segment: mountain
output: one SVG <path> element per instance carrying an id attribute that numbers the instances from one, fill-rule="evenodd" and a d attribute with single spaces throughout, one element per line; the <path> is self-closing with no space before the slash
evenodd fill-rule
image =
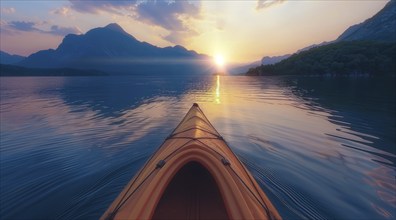
<path id="1" fill-rule="evenodd" d="M 396 41 L 396 0 L 391 0 L 386 6 L 375 15 L 369 19 L 359 24 L 354 25 L 350 27 L 343 33 L 334 41 L 327 42 L 323 42 L 319 44 L 314 44 L 310 46 L 304 48 L 297 51 L 296 54 L 309 50 L 313 48 L 322 46 L 337 42 L 344 41 L 364 40 L 375 41 L 381 41 L 392 42 Z M 264 57 L 261 64 L 266 65 L 275 64 L 289 57 L 291 55 L 283 55 L 285 56 L 273 57 Z M 247 70 L 250 68 L 244 68 Z"/>
<path id="2" fill-rule="evenodd" d="M 322 46 L 327 45 L 335 42 L 333 41 L 329 41 L 331 42 L 324 41 L 324 42 L 317 44 L 313 44 L 311 45 L 298 50 L 298 51 L 294 53 L 299 53 L 305 51 L 307 51 L 313 48 Z"/>
<path id="3" fill-rule="evenodd" d="M 285 54 L 287 55 L 275 56 L 271 56 L 273 57 L 267 56 L 266 56 L 262 58 L 261 63 L 263 65 L 274 64 L 279 62 L 291 56 L 291 54 Z"/>
<path id="4" fill-rule="evenodd" d="M 324 42 L 320 44 L 307 47 L 300 50 L 288 58 L 278 63 L 270 65 L 264 65 L 249 69 L 246 74 L 249 75 L 284 75 L 307 74 L 311 75 L 324 74 L 336 75 L 343 74 L 365 74 L 376 75 L 383 74 L 396 75 L 396 69 L 395 65 L 396 61 L 396 0 L 390 0 L 385 7 L 372 17 L 361 23 L 350 27 L 334 41 L 330 42 Z"/>
<path id="5" fill-rule="evenodd" d="M 234 74 L 242 74 L 248 71 L 248 70 L 257 66 L 263 65 L 274 64 L 279 62 L 291 56 L 291 54 L 285 54 L 287 55 L 275 56 L 271 56 L 273 57 L 267 56 L 263 57 L 262 60 L 255 61 L 251 63 L 240 65 L 235 66 L 230 68 L 228 71 L 229 73 Z"/>
<path id="6" fill-rule="evenodd" d="M 291 55 L 300 53 L 301 52 L 309 50 L 313 48 L 326 45 L 331 43 L 333 42 L 326 42 L 327 41 L 318 44 L 314 44 L 303 48 L 299 50 L 292 54 L 288 54 L 277 56 L 271 56 L 273 57 L 267 56 L 263 57 L 261 61 L 261 65 L 266 65 L 275 64 L 281 62 L 281 61 L 286 59 L 290 57 Z"/>
<path id="7" fill-rule="evenodd" d="M 114 73 L 143 73 L 166 72 L 173 72 L 182 69 L 188 71 L 197 72 L 202 71 L 208 57 L 186 49 L 182 46 L 178 46 L 161 48 L 148 43 L 139 41 L 131 35 L 126 32 L 117 24 L 109 24 L 107 26 L 93 29 L 84 34 L 80 35 L 70 34 L 65 37 L 60 45 L 55 49 L 43 50 L 31 55 L 18 64 L 25 67 L 42 68 L 61 68 L 94 69 Z"/>
<path id="8" fill-rule="evenodd" d="M 342 41 L 363 40 L 386 41 L 396 41 L 396 0 L 390 0 L 384 8 L 375 15 L 369 19 L 359 24 L 350 27 L 343 33 L 338 37 L 336 41 Z"/>
<path id="9" fill-rule="evenodd" d="M 249 70 L 251 68 L 261 65 L 261 61 L 258 60 L 251 63 L 240 64 L 230 65 L 229 66 L 227 70 L 228 73 L 235 75 L 242 74 Z"/>
<path id="10" fill-rule="evenodd" d="M 277 64 L 260 66 L 251 69 L 245 74 L 250 75 L 351 75 L 396 75 L 396 43 L 392 42 L 357 41 L 343 41 L 312 48 L 312 49 L 295 54 Z"/>
<path id="11" fill-rule="evenodd" d="M 237 66 L 230 69 L 229 72 L 232 74 L 237 74 L 246 73 L 249 69 L 262 65 L 267 65 L 276 64 L 290 57 L 293 54 L 284 54 L 286 55 L 274 56 L 266 56 L 261 59 L 261 61 L 257 61 L 247 64 Z M 329 44 L 332 42 L 323 42 L 319 44 L 314 44 L 307 47 L 301 49 L 296 52 L 297 53 L 298 53 L 309 50 L 309 49 Z"/>
<path id="12" fill-rule="evenodd" d="M 2 51 L 0 51 L 0 64 L 14 64 L 19 62 L 24 59 L 25 59 L 25 57 L 17 55 L 12 55 Z"/>

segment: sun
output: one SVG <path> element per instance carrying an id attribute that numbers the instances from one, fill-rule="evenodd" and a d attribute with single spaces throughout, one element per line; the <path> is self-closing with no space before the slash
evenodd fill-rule
<path id="1" fill-rule="evenodd" d="M 219 67 L 223 67 L 225 63 L 225 59 L 224 58 L 221 54 L 217 54 L 217 56 L 216 54 L 214 58 L 215 64 Z"/>

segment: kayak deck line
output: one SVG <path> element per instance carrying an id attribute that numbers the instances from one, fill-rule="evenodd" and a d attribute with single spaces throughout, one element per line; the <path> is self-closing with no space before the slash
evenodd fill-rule
<path id="1" fill-rule="evenodd" d="M 249 172 L 232 151 L 223 138 L 216 130 L 196 103 L 194 104 L 179 124 L 152 155 L 143 167 L 127 185 L 102 216 L 101 220 L 120 219 L 281 219 L 280 215 Z"/>

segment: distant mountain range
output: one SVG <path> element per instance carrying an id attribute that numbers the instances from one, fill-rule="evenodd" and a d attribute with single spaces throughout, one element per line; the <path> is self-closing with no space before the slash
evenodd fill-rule
<path id="1" fill-rule="evenodd" d="M 285 54 L 287 55 L 275 56 L 266 56 L 264 57 L 260 60 L 252 62 L 252 63 L 240 65 L 232 67 L 228 70 L 229 73 L 234 74 L 242 74 L 246 72 L 251 68 L 253 68 L 262 65 L 274 64 L 279 62 L 291 56 L 291 54 Z"/>
<path id="2" fill-rule="evenodd" d="M 249 70 L 251 68 L 253 68 L 257 66 L 261 65 L 261 61 L 259 60 L 258 60 L 251 63 L 245 64 L 228 65 L 227 68 L 226 72 L 235 75 L 242 74 Z"/>
<path id="3" fill-rule="evenodd" d="M 0 51 L 0 64 L 15 64 L 23 60 L 24 58 L 25 60 L 25 57 L 17 55 L 12 55 L 2 51 Z"/>
<path id="4" fill-rule="evenodd" d="M 319 44 L 314 44 L 299 50 L 295 54 L 314 48 L 322 46 L 337 42 L 345 41 L 364 40 L 371 41 L 396 42 L 396 0 L 391 0 L 387 5 L 374 16 L 359 24 L 354 25 L 350 27 L 345 31 L 334 41 L 327 42 L 323 42 Z M 266 65 L 275 64 L 280 62 L 290 57 L 293 54 L 288 54 L 284 55 L 271 57 L 266 55 L 258 65 Z M 230 70 L 234 73 L 247 72 L 251 68 L 255 66 L 249 64 Z"/>
<path id="5" fill-rule="evenodd" d="M 368 40 L 392 42 L 396 41 L 396 0 L 390 0 L 384 8 L 371 18 L 359 24 L 350 27 L 342 34 L 338 37 L 336 41 Z"/>
<path id="6" fill-rule="evenodd" d="M 256 61 L 249 64 L 240 65 L 235 67 L 230 68 L 229 72 L 232 74 L 241 74 L 246 72 L 251 68 L 253 68 L 262 65 L 266 65 L 275 64 L 280 62 L 290 57 L 293 54 L 285 54 L 287 55 L 273 56 L 266 56 L 261 59 L 261 61 Z M 299 53 L 310 49 L 316 47 L 325 45 L 330 43 L 332 42 L 323 42 L 319 44 L 314 44 L 307 47 L 301 49 L 296 52 L 297 53 Z"/>
<path id="7" fill-rule="evenodd" d="M 290 57 L 276 64 L 259 66 L 251 69 L 245 74 L 250 75 L 396 75 L 396 43 L 377 41 L 342 41 L 310 49 L 310 50 L 295 54 Z"/>
<path id="8" fill-rule="evenodd" d="M 271 56 L 273 57 L 267 56 L 263 57 L 261 61 L 261 64 L 264 65 L 272 64 L 277 63 L 289 57 L 290 56 L 292 55 L 290 54 L 285 54 L 287 55 L 275 56 Z"/>
<path id="9" fill-rule="evenodd" d="M 350 73 L 357 74 L 395 74 L 396 53 L 395 49 L 396 39 L 396 0 L 391 0 L 384 8 L 371 18 L 359 24 L 350 27 L 334 41 L 330 42 L 326 42 L 301 49 L 291 56 L 285 55 L 286 59 L 276 63 L 263 64 L 254 68 L 250 68 L 247 72 L 247 75 L 261 75 L 302 74 L 346 74 Z"/>
<path id="10" fill-rule="evenodd" d="M 146 74 L 155 73 L 167 73 L 177 72 L 181 70 L 190 73 L 213 72 L 214 69 L 210 57 L 187 49 L 181 46 L 168 47 L 162 48 L 138 40 L 126 32 L 117 24 L 110 24 L 106 26 L 93 29 L 84 34 L 80 35 L 70 34 L 65 37 L 60 45 L 55 49 L 43 50 L 26 57 L 15 55 L 11 55 L 5 52 L 0 51 L 0 64 L 11 64 L 25 67 L 26 68 L 67 68 L 103 71 L 109 73 L 142 73 Z M 384 8 L 371 18 L 359 24 L 351 26 L 334 41 L 309 46 L 298 51 L 295 54 L 311 49 L 336 42 L 359 40 L 396 42 L 396 0 L 391 0 Z M 229 72 L 236 74 L 242 73 L 256 66 L 263 65 L 275 64 L 290 57 L 291 53 L 286 55 L 270 57 L 266 56 L 259 60 L 251 63 L 230 68 Z"/>
<path id="11" fill-rule="evenodd" d="M 59 68 L 94 69 L 111 73 L 170 73 L 180 69 L 190 73 L 201 72 L 208 69 L 208 56 L 199 54 L 194 51 L 188 50 L 181 46 L 168 47 L 162 48 L 155 46 L 145 42 L 141 42 L 126 32 L 117 24 L 110 24 L 104 27 L 92 29 L 85 34 L 81 35 L 70 34 L 65 37 L 57 49 L 42 50 L 29 56 L 25 59 L 18 63 L 18 65 L 31 68 Z"/>

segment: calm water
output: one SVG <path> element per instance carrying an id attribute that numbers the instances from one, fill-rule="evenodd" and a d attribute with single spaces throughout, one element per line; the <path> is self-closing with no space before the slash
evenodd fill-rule
<path id="1" fill-rule="evenodd" d="M 137 79 L 133 77 L 55 78 L 0 78 L 1 147 L 0 162 L 1 180 L 0 184 L 1 219 L 97 219 L 152 153 L 183 117 L 193 102 L 197 102 L 217 129 L 252 173 L 285 219 L 396 219 L 395 146 L 395 78 L 295 78 L 210 76 L 205 78 L 182 78 L 173 76 L 168 78 L 148 77 Z"/>

